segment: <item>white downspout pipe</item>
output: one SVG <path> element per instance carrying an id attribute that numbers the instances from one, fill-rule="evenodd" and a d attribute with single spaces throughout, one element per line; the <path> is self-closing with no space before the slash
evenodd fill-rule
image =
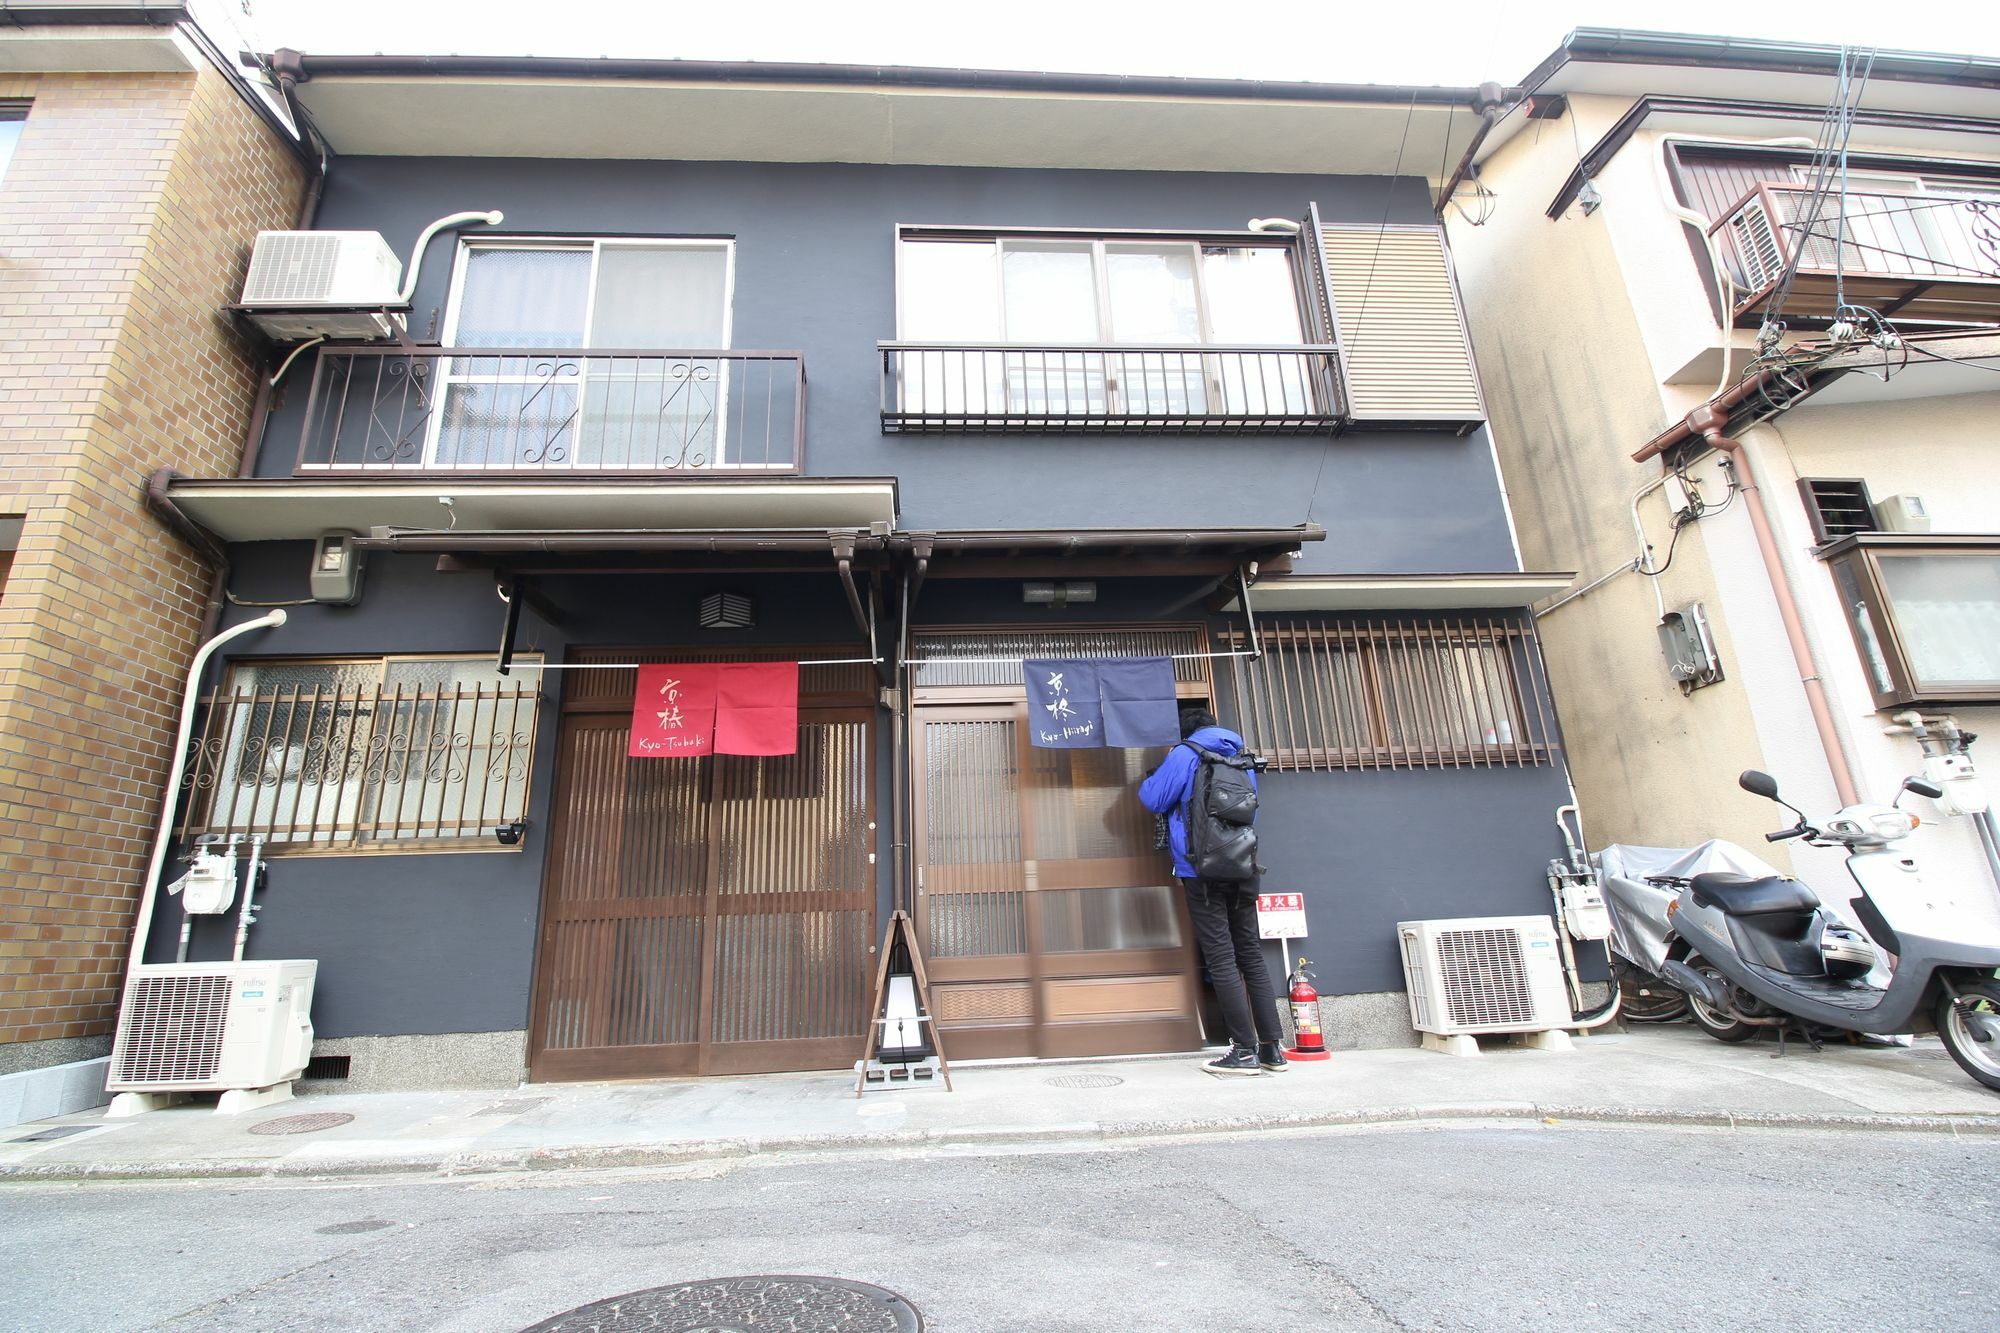
<path id="1" fill-rule="evenodd" d="M 179 790 L 186 768 L 188 745 L 198 704 L 199 681 L 213 652 L 232 640 L 253 631 L 280 626 L 287 621 L 287 611 L 276 609 L 224 631 L 199 647 L 188 670 L 182 708 L 156 834 L 145 878 L 129 952 L 128 975 L 142 963 L 171 837 Z"/>
<path id="2" fill-rule="evenodd" d="M 243 961 L 250 927 L 255 921 L 254 902 L 259 873 L 262 867 L 262 852 L 265 840 L 264 835 L 254 834 L 248 838 L 251 846 L 247 873 L 234 941 L 233 960 L 239 962 Z"/>
<path id="3" fill-rule="evenodd" d="M 429 242 L 440 232 L 451 227 L 477 222 L 497 227 L 504 219 L 504 214 L 498 209 L 486 211 L 471 211 L 452 214 L 430 223 L 420 234 L 413 248 L 405 272 L 403 285 L 399 293 L 398 303 L 406 307 L 413 298 L 418 282 L 422 259 Z"/>

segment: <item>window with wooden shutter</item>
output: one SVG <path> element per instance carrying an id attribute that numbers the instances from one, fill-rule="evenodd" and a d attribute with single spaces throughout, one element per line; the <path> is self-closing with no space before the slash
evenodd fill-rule
<path id="1" fill-rule="evenodd" d="M 1348 414 L 1354 422 L 1382 425 L 1455 425 L 1467 431 L 1485 421 L 1485 408 L 1442 230 L 1427 226 L 1327 226 L 1322 233 L 1348 401 Z"/>

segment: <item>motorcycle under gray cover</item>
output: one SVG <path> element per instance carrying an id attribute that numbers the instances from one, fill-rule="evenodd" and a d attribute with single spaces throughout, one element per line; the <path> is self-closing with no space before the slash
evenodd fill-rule
<path id="1" fill-rule="evenodd" d="M 1668 908 L 1678 895 L 1678 890 L 1646 883 L 1646 876 L 1691 877 L 1700 873 L 1725 872 L 1759 877 L 1782 874 L 1738 845 L 1713 839 L 1691 849 L 1671 849 L 1619 844 L 1606 847 L 1593 857 L 1600 874 L 1600 888 L 1606 899 L 1612 925 L 1611 944 L 1618 954 L 1655 974 L 1666 960 L 1668 935 L 1671 929 Z"/>

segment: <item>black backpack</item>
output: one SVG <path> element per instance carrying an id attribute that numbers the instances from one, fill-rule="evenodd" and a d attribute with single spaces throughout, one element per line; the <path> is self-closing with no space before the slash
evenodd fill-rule
<path id="1" fill-rule="evenodd" d="M 1199 879 L 1237 884 L 1254 878 L 1259 871 L 1254 823 L 1259 799 L 1250 774 L 1267 766 L 1265 761 L 1248 751 L 1227 757 L 1185 742 L 1194 753 L 1197 761 L 1183 811 L 1187 845 L 1186 861 Z"/>

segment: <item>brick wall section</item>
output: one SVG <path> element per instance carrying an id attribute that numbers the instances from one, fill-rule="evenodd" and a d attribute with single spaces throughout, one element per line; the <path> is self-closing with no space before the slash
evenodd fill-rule
<path id="1" fill-rule="evenodd" d="M 237 296 L 255 231 L 292 225 L 304 179 L 293 157 L 215 69 L 184 75 L 0 76 L 0 96 L 33 99 L 20 144 L 0 191 L 0 457 L 0 515 L 25 515 L 24 533 L 0 606 L 0 1044 L 99 1037 L 112 1031 L 132 915 L 157 819 L 184 675 L 204 611 L 210 572 L 144 508 L 143 479 L 162 464 L 192 475 L 234 475 L 254 389 L 254 372 L 217 311 Z"/>

